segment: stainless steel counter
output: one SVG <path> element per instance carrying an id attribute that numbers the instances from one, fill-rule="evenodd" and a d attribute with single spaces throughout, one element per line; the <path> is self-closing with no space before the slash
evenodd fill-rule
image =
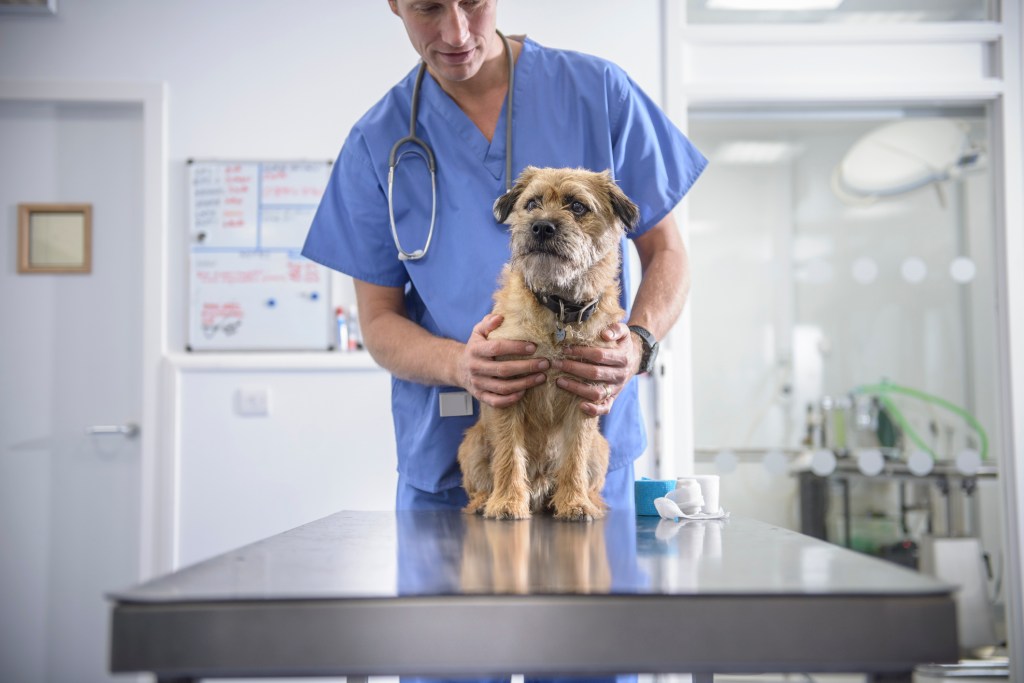
<path id="1" fill-rule="evenodd" d="M 590 674 L 624 672 L 695 672 L 910 671 L 916 663 L 955 661 L 958 655 L 952 588 L 912 571 L 751 519 L 678 523 L 652 518 L 615 515 L 591 524 L 559 522 L 542 517 L 520 522 L 492 521 L 456 513 L 366 513 L 342 512 L 113 595 L 111 669 L 116 672 L 150 671 L 163 678 L 293 675 L 382 675 L 417 674 L 448 677 L 510 674 Z"/>

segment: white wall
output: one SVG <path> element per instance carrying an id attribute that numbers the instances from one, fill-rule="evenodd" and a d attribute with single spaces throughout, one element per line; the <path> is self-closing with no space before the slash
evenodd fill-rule
<path id="1" fill-rule="evenodd" d="M 185 234 L 184 162 L 189 158 L 334 158 L 353 122 L 417 62 L 400 21 L 390 13 L 384 0 L 184 0 L 162 3 L 122 0 L 61 0 L 57 16 L 5 16 L 0 19 L 0 79 L 58 81 L 165 81 L 169 87 L 170 222 L 172 283 L 170 349 L 183 349 Z M 658 0 L 636 0 L 625 7 L 615 0 L 517 0 L 499 3 L 499 27 L 508 34 L 526 33 L 543 44 L 595 53 L 619 63 L 657 100 L 661 86 Z"/>
<path id="2" fill-rule="evenodd" d="M 127 0 L 61 0 L 57 16 L 0 16 L 0 81 L 165 82 L 169 91 L 168 136 L 169 315 L 166 348 L 171 355 L 184 351 L 187 267 L 185 161 L 190 158 L 289 159 L 333 159 L 353 122 L 417 63 L 402 26 L 383 0 L 177 0 L 168 4 Z M 386 375 L 380 370 L 339 370 L 332 361 L 315 369 L 233 365 L 231 369 L 183 367 L 172 357 L 170 401 L 162 407 L 172 418 L 177 463 L 164 471 L 176 473 L 173 556 L 186 563 L 344 507 L 389 507 L 393 502 L 394 454 Z M 618 63 L 657 100 L 661 95 L 660 1 L 637 0 L 626 6 L 616 0 L 500 1 L 498 26 L 507 34 L 527 34 L 540 43 L 597 54 Z M 244 386 L 264 389 L 272 399 L 267 418 L 242 418 L 233 409 L 236 391 Z M 274 479 L 293 465 L 308 478 L 307 483 Z M 364 397 L 363 414 L 346 412 L 341 404 L 355 396 Z M 345 436 L 355 428 L 370 436 L 354 449 Z M 345 472 L 357 472 L 363 487 L 338 480 Z M 203 523 L 229 516 L 239 521 L 232 525 Z"/>

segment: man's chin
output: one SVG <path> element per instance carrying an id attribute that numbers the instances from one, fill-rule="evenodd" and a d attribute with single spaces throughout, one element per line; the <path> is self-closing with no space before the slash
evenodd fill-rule
<path id="1" fill-rule="evenodd" d="M 429 64 L 431 73 L 439 80 L 449 82 L 460 83 L 471 79 L 478 73 L 482 65 L 480 61 L 473 59 L 463 63 L 448 64 L 443 58 L 435 57 Z"/>

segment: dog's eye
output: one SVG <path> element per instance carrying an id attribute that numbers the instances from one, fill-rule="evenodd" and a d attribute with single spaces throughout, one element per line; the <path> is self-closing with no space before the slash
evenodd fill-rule
<path id="1" fill-rule="evenodd" d="M 588 209 L 582 202 L 578 201 L 573 201 L 571 205 L 570 204 L 570 209 L 575 216 L 581 216 L 586 213 Z"/>
<path id="2" fill-rule="evenodd" d="M 538 208 L 539 205 L 536 199 L 530 199 L 525 206 L 525 210 L 532 211 Z"/>

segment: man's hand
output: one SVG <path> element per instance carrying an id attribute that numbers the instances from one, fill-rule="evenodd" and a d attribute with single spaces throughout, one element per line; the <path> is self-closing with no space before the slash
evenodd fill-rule
<path id="1" fill-rule="evenodd" d="M 566 359 L 553 361 L 554 368 L 572 376 L 561 376 L 557 381 L 558 386 L 585 399 L 579 406 L 587 415 L 598 416 L 609 414 L 615 398 L 639 369 L 642 352 L 626 324 L 616 323 L 602 331 L 603 339 L 617 343 L 614 347 L 609 348 L 576 346 L 565 349 Z"/>
<path id="2" fill-rule="evenodd" d="M 508 407 L 521 399 L 528 388 L 538 385 L 546 381 L 545 371 L 551 366 L 548 360 L 537 358 L 510 360 L 506 358 L 529 356 L 536 352 L 536 345 L 530 342 L 506 340 L 488 340 L 488 335 L 502 325 L 503 317 L 490 313 L 474 327 L 470 337 L 457 361 L 457 371 L 461 386 L 480 401 L 494 407 Z"/>

